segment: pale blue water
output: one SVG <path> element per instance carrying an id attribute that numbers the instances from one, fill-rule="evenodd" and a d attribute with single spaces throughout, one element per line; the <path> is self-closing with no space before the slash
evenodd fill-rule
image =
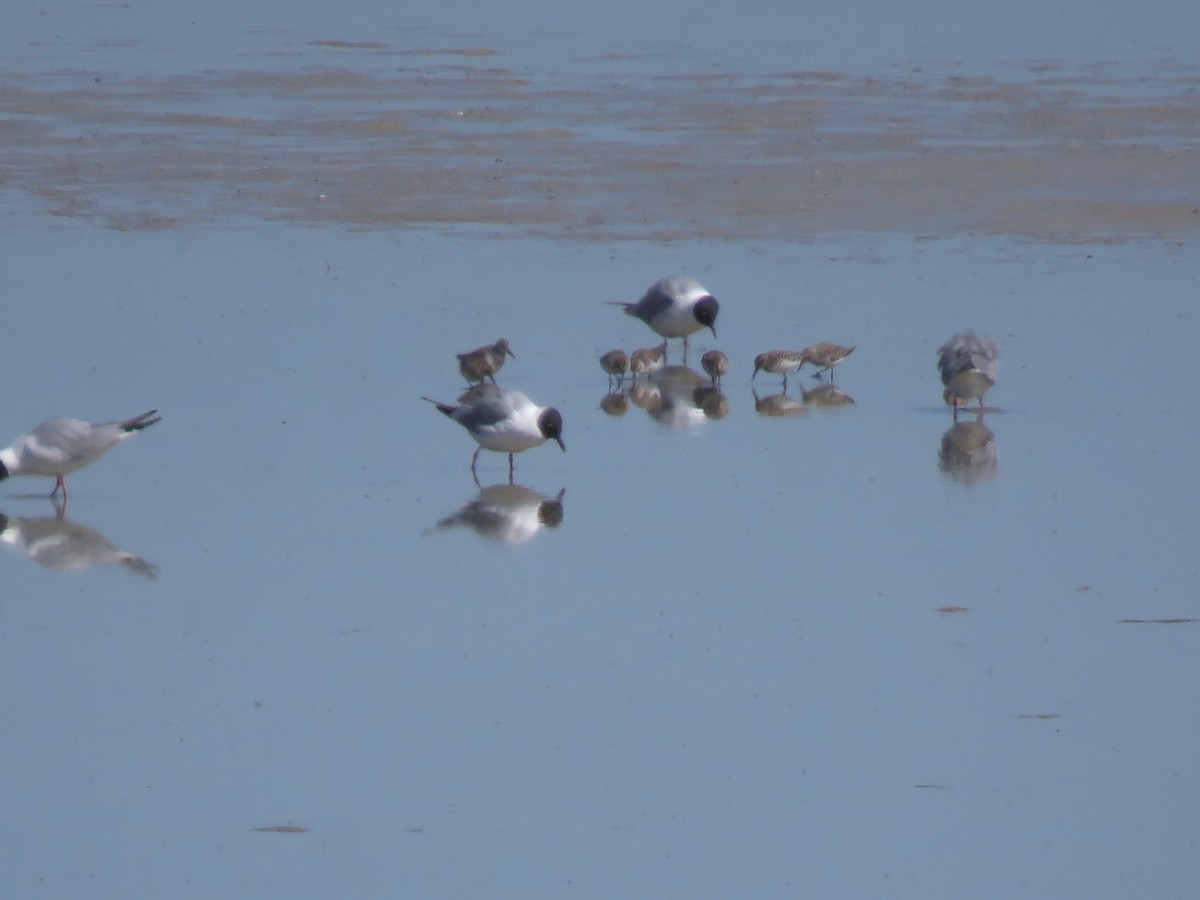
<path id="1" fill-rule="evenodd" d="M 72 477 L 68 517 L 158 568 L 155 580 L 118 566 L 52 572 L 9 547 L 0 557 L 0 676 L 4 714 L 0 882 L 7 896 L 844 897 L 1190 897 L 1197 882 L 1197 492 L 1187 400 L 1196 336 L 1195 192 L 1185 177 L 1197 148 L 1194 37 L 1184 5 L 1100 16 L 1038 5 L 1026 29 L 990 9 L 954 21 L 932 9 L 890 29 L 882 12 L 864 32 L 851 11 L 818 10 L 794 39 L 834 81 L 798 92 L 822 114 L 803 127 L 775 74 L 792 68 L 765 16 L 645 13 L 686 34 L 660 51 L 642 20 L 618 33 L 546 8 L 533 31 L 491 9 L 402 27 L 365 7 L 281 27 L 269 5 L 198 18 L 133 7 L 56 8 L 19 20 L 5 39 L 4 307 L 5 439 L 53 414 L 108 419 L 158 406 L 164 421 Z M 716 338 L 697 334 L 691 356 L 717 345 L 733 360 L 719 419 L 682 406 L 607 414 L 600 351 L 651 345 L 656 337 L 603 301 L 636 299 L 657 276 L 690 271 L 723 302 Z M 462 389 L 453 354 L 505 336 L 515 349 L 499 380 L 563 411 L 567 453 L 550 444 L 517 457 L 518 491 L 476 489 L 467 467 L 475 444 L 419 396 L 451 400 Z M 942 443 L 952 424 L 933 365 L 937 345 L 968 324 L 1003 344 L 988 447 L 971 466 L 946 462 Z M 750 376 L 755 352 L 820 340 L 858 344 L 836 379 L 853 404 L 786 417 L 756 416 Z M 434 101 L 373 77 L 325 92 L 333 73 L 380 72 L 444 35 L 476 35 L 500 55 L 428 57 Z M 0 514 L 25 520 L 52 516 L 45 481 L 17 478 L 0 484 Z M 1022 59 L 1047 58 L 1072 21 L 1094 42 L 1044 76 Z M 420 123 L 417 108 L 449 112 L 503 107 L 470 123 L 480 145 L 458 143 L 448 117 Z M 102 81 L 83 108 L 58 104 L 109 66 L 138 74 L 137 84 Z M 751 121 L 734 98 L 769 82 L 767 118 Z M 728 46 L 739 77 L 718 85 L 697 78 Z M 346 54 L 310 41 L 380 39 L 390 50 Z M 507 480 L 503 456 L 481 456 L 483 485 Z M 787 168 L 816 190 L 791 211 Z M 1109 99 L 1095 131 L 1078 93 Z M 1039 105 L 1061 113 L 1053 139 L 1037 128 Z M 605 102 L 621 95 L 628 118 L 604 125 Z M 437 525 L 467 508 L 482 529 Z M 275 87 L 303 70 L 324 88 Z M 493 179 L 494 149 L 521 178 Z M 1099 204 L 1092 187 L 1134 170 Z M 153 117 L 199 110 L 238 122 Z M 623 150 L 602 143 L 623 127 L 637 135 Z M 778 392 L 778 378 L 758 375 L 759 398 Z M 963 102 L 954 86 L 997 95 Z M 817 384 L 804 370 L 787 395 Z M 533 504 L 562 497 L 540 520 Z"/>

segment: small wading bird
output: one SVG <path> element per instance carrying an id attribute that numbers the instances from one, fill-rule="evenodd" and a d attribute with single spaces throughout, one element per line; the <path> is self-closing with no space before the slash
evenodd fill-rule
<path id="1" fill-rule="evenodd" d="M 782 350 L 772 350 L 758 354 L 755 359 L 755 367 L 752 376 L 752 382 L 760 369 L 773 374 L 781 374 L 783 378 L 783 387 L 786 392 L 788 374 L 797 371 L 803 363 L 802 351 Z"/>
<path id="2" fill-rule="evenodd" d="M 722 377 L 729 371 L 729 361 L 727 355 L 719 350 L 709 350 L 701 356 L 701 367 L 710 378 L 713 385 L 719 385 Z"/>
<path id="3" fill-rule="evenodd" d="M 625 352 L 619 349 L 615 349 L 607 352 L 598 358 L 602 369 L 609 377 L 610 387 L 615 381 L 618 386 L 622 383 L 629 364 L 629 360 Z"/>
<path id="4" fill-rule="evenodd" d="M 996 341 L 979 335 L 969 329 L 955 335 L 939 348 L 937 364 L 944 387 L 943 398 L 946 403 L 952 405 L 956 417 L 960 401 L 965 403 L 978 398 L 978 413 L 984 413 L 983 397 L 996 381 L 999 346 Z"/>
<path id="5" fill-rule="evenodd" d="M 634 350 L 630 359 L 630 371 L 634 381 L 641 375 L 649 375 L 663 367 L 666 360 L 667 342 L 665 339 L 662 344 L 652 348 L 639 348 Z"/>
<path id="6" fill-rule="evenodd" d="M 509 454 L 509 478 L 513 478 L 514 454 L 541 445 L 549 439 L 555 440 L 564 452 L 566 447 L 561 437 L 563 424 L 561 415 L 557 409 L 537 406 L 525 394 L 515 391 L 501 390 L 494 393 L 489 392 L 475 401 L 454 406 L 423 397 L 426 401 L 434 404 L 438 410 L 464 427 L 479 446 L 472 457 L 471 472 L 475 476 L 475 467 L 480 450 L 485 449 Z"/>
<path id="7" fill-rule="evenodd" d="M 514 356 L 506 339 L 501 338 L 493 345 L 480 347 L 469 352 L 457 355 L 460 372 L 469 384 L 480 383 L 489 377 L 495 384 L 495 375 L 503 365 L 507 356 Z"/>
<path id="8" fill-rule="evenodd" d="M 715 336 L 715 323 L 719 309 L 718 301 L 695 279 L 683 276 L 663 278 L 653 284 L 639 301 L 632 303 L 615 302 L 629 315 L 640 319 L 659 335 L 665 338 L 683 338 L 684 364 L 687 357 L 688 336 L 705 327 L 709 328 Z"/>
<path id="9" fill-rule="evenodd" d="M 61 489 L 64 506 L 67 499 L 66 475 L 93 462 L 118 443 L 160 421 L 154 409 L 121 421 L 93 424 L 79 419 L 57 418 L 44 422 L 17 438 L 6 448 L 0 451 L 0 479 L 16 475 L 37 475 L 57 478 L 55 487 L 50 496 L 55 496 Z"/>
<path id="10" fill-rule="evenodd" d="M 805 348 L 802 352 L 801 364 L 810 363 L 819 369 L 813 377 L 820 378 L 824 372 L 829 372 L 830 381 L 833 381 L 833 369 L 857 348 L 853 346 L 842 346 L 829 342 L 821 342 Z"/>

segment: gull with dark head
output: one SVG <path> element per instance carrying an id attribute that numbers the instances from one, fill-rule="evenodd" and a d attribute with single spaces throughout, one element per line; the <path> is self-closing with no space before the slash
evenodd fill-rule
<path id="1" fill-rule="evenodd" d="M 683 338 L 685 364 L 688 345 L 688 336 L 705 327 L 709 328 L 715 336 L 715 323 L 719 309 L 718 301 L 694 278 L 683 276 L 662 278 L 654 283 L 637 303 L 616 303 L 624 308 L 626 314 L 640 319 L 663 338 Z"/>
<path id="2" fill-rule="evenodd" d="M 95 424 L 78 419 L 58 418 L 46 421 L 18 437 L 6 448 L 0 450 L 0 479 L 17 475 L 36 475 L 57 478 L 52 497 L 61 490 L 64 504 L 67 498 L 66 475 L 94 462 L 115 445 L 161 420 L 155 409 L 125 420 Z"/>
<path id="3" fill-rule="evenodd" d="M 507 390 L 488 393 L 471 402 L 458 405 L 444 404 L 426 397 L 421 398 L 434 404 L 438 410 L 464 427 L 479 446 L 472 457 L 471 472 L 475 477 L 475 467 L 480 450 L 485 449 L 508 454 L 510 480 L 514 474 L 513 454 L 541 445 L 550 439 L 555 440 L 564 452 L 566 448 L 561 436 L 563 424 L 561 413 L 553 407 L 539 407 L 521 392 Z"/>
<path id="4" fill-rule="evenodd" d="M 995 340 L 981 336 L 969 329 L 955 335 L 939 348 L 937 364 L 944 387 L 943 397 L 946 403 L 952 405 L 956 416 L 960 400 L 963 404 L 977 398 L 979 414 L 984 412 L 983 397 L 996 381 L 999 346 Z"/>

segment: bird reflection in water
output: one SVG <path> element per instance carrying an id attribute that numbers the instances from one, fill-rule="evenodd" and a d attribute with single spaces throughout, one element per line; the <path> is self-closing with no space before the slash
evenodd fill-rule
<path id="1" fill-rule="evenodd" d="M 157 567 L 135 555 L 116 546 L 95 529 L 66 519 L 60 513 L 54 517 L 13 517 L 0 513 L 0 543 L 29 558 L 50 571 L 73 574 L 97 566 L 122 566 L 130 571 L 153 580 L 157 575 Z"/>
<path id="2" fill-rule="evenodd" d="M 976 482 L 993 478 L 998 474 L 998 459 L 994 433 L 984 423 L 980 417 L 973 421 L 957 421 L 943 434 L 938 455 L 939 469 L 954 481 L 969 485 Z"/>
<path id="3" fill-rule="evenodd" d="M 600 409 L 610 416 L 615 417 L 623 416 L 628 410 L 629 406 L 629 397 L 623 392 L 609 392 L 603 396 L 599 402 Z"/>
<path id="4" fill-rule="evenodd" d="M 645 411 L 652 420 L 669 428 L 682 429 L 694 427 L 708 420 L 721 420 L 729 414 L 730 407 L 728 399 L 718 386 L 713 385 L 711 378 L 683 365 L 665 365 L 645 377 L 633 380 L 623 392 L 609 391 L 599 401 L 600 408 L 609 415 L 616 417 L 626 414 L 630 404 Z"/>
<path id="5" fill-rule="evenodd" d="M 805 413 L 808 408 L 803 402 L 794 398 L 783 392 L 765 397 L 760 397 L 756 391 L 752 389 L 755 410 L 759 415 L 769 417 L 791 417 Z"/>
<path id="6" fill-rule="evenodd" d="M 696 388 L 710 385 L 707 377 L 684 365 L 667 365 L 655 372 L 652 377 L 652 386 L 658 395 L 643 407 L 655 422 L 673 429 L 685 429 L 694 427 L 704 422 L 707 418 L 704 411 L 696 401 Z"/>
<path id="7" fill-rule="evenodd" d="M 553 498 L 519 484 L 498 484 L 481 488 L 478 495 L 456 512 L 440 520 L 432 530 L 441 531 L 458 527 L 467 527 L 481 537 L 511 546 L 525 543 L 544 528 L 557 528 L 564 518 L 563 505 L 564 487 Z"/>
<path id="8" fill-rule="evenodd" d="M 701 410 L 706 418 L 712 420 L 718 420 L 723 419 L 729 414 L 730 406 L 729 400 L 719 387 L 710 385 L 697 387 L 693 392 L 692 403 Z"/>
<path id="9" fill-rule="evenodd" d="M 802 398 L 805 405 L 814 408 L 836 408 L 855 404 L 854 399 L 832 383 L 825 383 L 811 390 L 802 390 Z"/>

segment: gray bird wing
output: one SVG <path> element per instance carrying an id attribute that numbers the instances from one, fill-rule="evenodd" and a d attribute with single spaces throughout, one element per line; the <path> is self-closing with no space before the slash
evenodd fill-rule
<path id="1" fill-rule="evenodd" d="M 650 287 L 642 298 L 635 304 L 630 304 L 625 307 L 626 313 L 639 318 L 647 323 L 673 306 L 673 297 L 667 290 L 668 286 L 666 280 L 661 280 Z"/>
<path id="2" fill-rule="evenodd" d="M 508 417 L 513 410 L 513 403 L 504 395 L 498 396 L 485 396 L 477 402 L 470 405 L 460 407 L 453 413 L 453 418 L 469 430 L 474 431 L 480 428 L 494 425 Z"/>
<path id="3" fill-rule="evenodd" d="M 40 424 L 29 433 L 30 444 L 36 442 L 39 456 L 55 455 L 62 461 L 73 461 L 89 459 L 105 451 L 118 442 L 125 432 L 115 423 L 95 426 L 78 419 L 53 419 Z"/>
<path id="4" fill-rule="evenodd" d="M 938 366 L 944 382 L 965 370 L 976 369 L 995 381 L 996 365 L 999 349 L 997 342 L 989 338 L 985 338 L 971 332 L 967 332 L 961 335 L 957 335 L 939 349 Z"/>

